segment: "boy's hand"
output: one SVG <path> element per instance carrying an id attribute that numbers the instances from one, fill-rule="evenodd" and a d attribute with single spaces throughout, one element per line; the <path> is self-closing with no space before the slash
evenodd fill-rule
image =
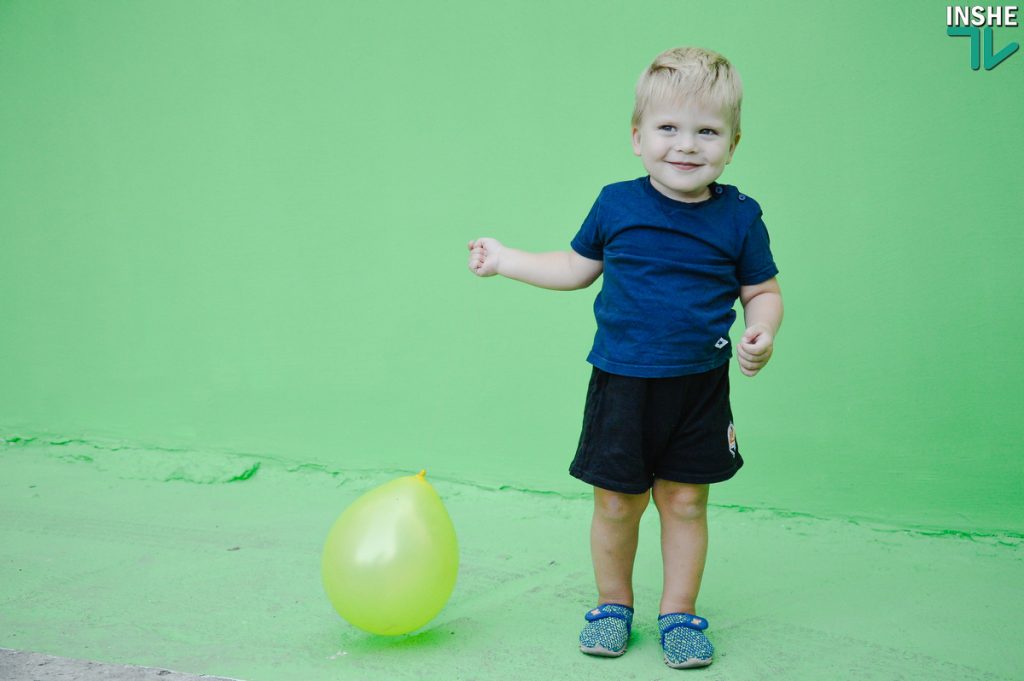
<path id="1" fill-rule="evenodd" d="M 480 238 L 468 243 L 470 253 L 468 267 L 473 273 L 481 277 L 492 276 L 498 273 L 499 258 L 504 246 L 494 238 Z"/>
<path id="2" fill-rule="evenodd" d="M 744 333 L 737 351 L 739 363 L 742 371 L 746 376 L 753 377 L 766 365 L 772 355 L 774 339 L 769 328 L 764 325 L 756 324 L 746 329 Z"/>

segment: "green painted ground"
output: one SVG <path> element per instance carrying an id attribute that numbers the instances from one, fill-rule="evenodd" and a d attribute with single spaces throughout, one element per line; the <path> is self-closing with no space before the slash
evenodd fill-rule
<path id="1" fill-rule="evenodd" d="M 593 596 L 587 543 L 588 499 L 490 488 L 450 479 L 432 479 L 455 523 L 461 546 L 460 580 L 446 609 L 424 630 L 397 639 L 377 638 L 353 629 L 335 615 L 320 587 L 319 560 L 323 537 L 339 512 L 362 492 L 409 471 L 336 471 L 230 454 L 160 451 L 107 443 L 7 437 L 0 458 L 0 647 L 262 681 L 337 679 L 593 679 L 668 679 L 689 673 L 669 670 L 660 660 L 655 623 L 660 572 L 654 513 L 645 517 L 638 566 L 638 620 L 629 654 L 619 660 L 591 659 L 577 652 L 574 637 Z M 712 510 L 712 547 L 701 603 L 720 653 L 714 667 L 696 674 L 707 680 L 807 679 L 1007 681 L 1024 678 L 1019 604 L 1024 601 L 1024 549 L 1021 536 L 920 532 L 748 508 L 715 506 Z"/>

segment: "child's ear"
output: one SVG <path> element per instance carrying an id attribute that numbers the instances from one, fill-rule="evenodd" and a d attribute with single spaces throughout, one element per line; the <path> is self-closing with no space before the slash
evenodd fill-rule
<path id="1" fill-rule="evenodd" d="M 633 151 L 636 156 L 641 156 L 640 135 L 640 131 L 638 127 L 632 127 L 632 143 Z"/>
<path id="2" fill-rule="evenodd" d="M 739 143 L 741 136 L 741 132 L 736 132 L 733 139 L 730 148 L 728 161 L 727 159 L 726 163 L 728 164 L 732 159 L 734 153 Z"/>

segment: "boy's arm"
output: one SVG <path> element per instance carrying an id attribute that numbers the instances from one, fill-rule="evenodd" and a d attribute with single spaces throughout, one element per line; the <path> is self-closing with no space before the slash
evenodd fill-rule
<path id="1" fill-rule="evenodd" d="M 469 242 L 469 269 L 479 276 L 492 276 L 497 274 L 543 288 L 558 290 L 573 290 L 588 287 L 603 272 L 603 261 L 586 258 L 571 250 L 541 253 L 535 253 L 509 248 L 492 238 L 481 238 Z"/>
<path id="2" fill-rule="evenodd" d="M 783 319 L 783 306 L 780 287 L 775 277 L 759 284 L 740 287 L 740 300 L 743 307 L 746 328 L 737 351 L 741 371 L 748 376 L 754 376 L 766 365 L 772 355 L 774 340 Z"/>

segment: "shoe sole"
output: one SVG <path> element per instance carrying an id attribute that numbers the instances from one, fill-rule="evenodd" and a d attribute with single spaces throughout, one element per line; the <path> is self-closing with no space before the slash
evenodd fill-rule
<path id="1" fill-rule="evenodd" d="M 696 658 L 691 658 L 679 663 L 672 663 L 666 656 L 664 659 L 666 665 L 675 669 L 683 669 L 705 667 L 711 665 L 713 661 L 713 658 L 706 659 Z"/>
<path id="2" fill-rule="evenodd" d="M 581 652 L 590 655 L 608 657 L 618 657 L 622 655 L 626 652 L 626 647 L 618 651 L 613 651 L 604 647 L 599 645 L 591 647 L 585 647 L 581 645 L 580 648 Z"/>

